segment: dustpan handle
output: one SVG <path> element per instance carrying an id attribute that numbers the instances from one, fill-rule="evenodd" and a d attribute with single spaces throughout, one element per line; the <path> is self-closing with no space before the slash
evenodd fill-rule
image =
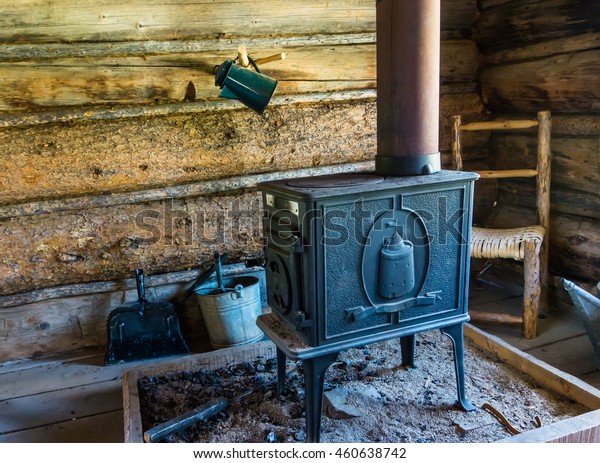
<path id="1" fill-rule="evenodd" d="M 145 294 L 144 274 L 142 269 L 136 269 L 135 272 L 136 286 L 138 297 L 138 301 L 143 302 L 141 301 L 146 301 Z"/>

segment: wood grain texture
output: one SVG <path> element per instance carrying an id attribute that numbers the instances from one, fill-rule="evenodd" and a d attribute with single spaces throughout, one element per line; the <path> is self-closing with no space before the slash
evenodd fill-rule
<path id="1" fill-rule="evenodd" d="M 483 67 L 481 75 L 482 97 L 487 108 L 494 112 L 507 112 L 517 116 L 545 109 L 552 109 L 552 162 L 550 206 L 550 270 L 558 274 L 590 281 L 598 280 L 597 232 L 600 206 L 600 172 L 599 168 L 600 138 L 600 123 L 597 114 L 600 109 L 599 28 L 600 4 L 592 0 L 524 0 L 482 0 L 479 4 L 481 13 L 476 25 L 475 39 L 482 52 Z M 499 203 L 495 218 L 498 225 L 531 221 L 535 210 L 535 188 L 533 183 L 522 180 L 501 181 Z M 510 136 L 499 133 L 492 137 L 491 158 L 497 168 L 532 168 L 535 146 L 532 135 L 514 134 Z"/>
<path id="2" fill-rule="evenodd" d="M 600 160 L 598 156 L 600 149 L 600 137 L 566 137 L 557 135 L 552 138 L 552 170 L 551 179 L 552 187 L 556 186 L 595 194 L 600 194 Z M 491 150 L 496 168 L 535 168 L 535 164 L 537 145 L 535 134 L 528 135 L 524 134 L 495 134 L 492 139 Z"/>
<path id="3" fill-rule="evenodd" d="M 5 5 L 0 23 L 0 41 L 8 43 L 22 42 L 33 43 L 62 42 L 92 42 L 150 40 L 175 40 L 196 39 L 200 37 L 217 39 L 240 36 L 271 36 L 297 34 L 337 33 L 375 30 L 375 3 L 371 0 L 339 0 L 324 2 L 317 0 L 307 0 L 295 4 L 281 0 L 240 0 L 233 2 L 224 0 L 200 1 L 160 0 L 120 2 L 116 0 L 65 0 L 55 4 L 42 0 L 27 0 Z M 466 36 L 471 34 L 476 13 L 476 0 L 442 0 L 442 30 Z"/>
<path id="4" fill-rule="evenodd" d="M 208 51 L 197 53 L 187 53 L 133 56 L 59 58 L 37 62 L 11 62 L 0 64 L 0 111 L 81 105 L 129 104 L 154 104 L 162 102 L 183 102 L 186 98 L 186 91 L 190 82 L 194 85 L 196 101 L 217 97 L 218 89 L 214 83 L 213 68 L 227 59 L 233 59 L 237 53 L 235 48 L 228 51 Z M 261 64 L 261 71 L 278 80 L 276 91 L 278 95 L 371 88 L 376 88 L 375 55 L 375 43 L 367 44 L 345 44 L 321 46 L 303 46 L 283 49 L 279 46 L 252 50 L 254 57 L 266 56 L 277 52 L 286 51 L 286 60 Z M 479 62 L 478 52 L 473 42 L 468 40 L 443 41 L 441 56 L 441 82 L 473 82 Z"/>
<path id="5" fill-rule="evenodd" d="M 101 383 L 96 383 L 84 386 L 79 386 L 72 390 L 62 390 L 45 392 L 33 397 L 22 397 L 6 400 L 0 403 L 0 433 L 22 430 L 30 428 L 54 424 L 88 416 L 94 414 L 118 411 L 122 410 L 122 404 L 120 392 L 121 382 L 119 378 L 114 378 L 108 385 Z M 13 428 L 15 422 L 19 423 L 20 429 Z M 43 416 L 40 421 L 40 413 L 43 409 Z"/>
<path id="6" fill-rule="evenodd" d="M 596 32 L 592 32 L 573 36 L 568 36 L 529 45 L 523 45 L 521 44 L 517 47 L 488 52 L 482 57 L 486 65 L 495 65 L 547 57 L 560 54 L 569 53 L 593 49 L 600 47 L 600 33 Z"/>
<path id="7" fill-rule="evenodd" d="M 540 259 L 538 247 L 536 243 L 531 241 L 526 243 L 525 247 L 524 266 L 524 283 L 523 306 L 523 323 L 521 329 L 521 333 L 525 339 L 534 339 L 537 335 L 537 322 L 539 311 L 540 298 L 542 290 L 541 286 L 540 263 Z"/>
<path id="8" fill-rule="evenodd" d="M 506 48 L 516 48 L 533 43 L 556 38 L 573 36 L 584 33 L 597 32 L 600 25 L 600 6 L 596 0 L 503 0 L 490 2 L 484 1 L 481 5 L 482 11 L 477 21 L 475 31 L 475 39 L 484 51 Z"/>
<path id="9" fill-rule="evenodd" d="M 123 410 L 117 410 L 75 420 L 71 419 L 61 422 L 26 430 L 12 432 L 0 436 L 0 443 L 25 443 L 23 442 L 56 444 L 65 443 L 122 443 L 124 434 L 123 423 Z"/>
<path id="10" fill-rule="evenodd" d="M 90 194 L 117 193 L 224 179 L 230 177 L 371 160 L 375 154 L 375 104 L 370 102 L 273 107 L 261 117 L 244 110 L 222 111 L 162 118 L 140 118 L 116 121 L 6 130 L 0 133 L 0 145 L 6 149 L 1 158 L 0 184 L 7 194 L 1 199 L 5 204 L 43 199 L 48 200 Z M 323 131 L 325 125 L 332 129 Z"/>
<path id="11" fill-rule="evenodd" d="M 550 228 L 550 202 L 551 180 L 552 151 L 551 147 L 552 129 L 551 115 L 548 111 L 538 112 L 538 121 L 537 170 L 538 174 L 536 178 L 536 203 L 538 214 L 538 223 L 545 228 L 545 237 L 542 243 L 539 255 L 539 279 L 541 286 L 540 302 L 543 311 L 548 308 L 548 283 L 549 271 L 548 267 L 551 229 Z"/>
<path id="12" fill-rule="evenodd" d="M 7 42 L 19 41 L 32 43 L 49 42 L 90 42 L 144 40 L 167 40 L 239 36 L 241 30 L 251 36 L 287 35 L 291 31 L 306 34 L 321 33 L 337 31 L 375 30 L 375 7 L 369 0 L 352 0 L 348 2 L 322 2 L 314 0 L 303 2 L 302 7 L 291 9 L 289 3 L 284 1 L 249 0 L 227 1 L 198 1 L 160 0 L 119 2 L 114 0 L 67 0 L 57 4 L 39 0 L 30 0 L 22 2 L 16 2 L 4 11 L 0 40 Z"/>
<path id="13" fill-rule="evenodd" d="M 566 113 L 592 113 L 600 111 L 600 70 L 599 51 L 597 49 L 565 54 L 516 63 L 484 68 L 480 77 L 482 97 L 487 107 L 494 111 L 517 112 L 535 112 L 539 110 L 549 110 Z"/>
<path id="14" fill-rule="evenodd" d="M 286 105 L 272 107 L 260 117 L 247 110 L 211 111 L 195 114 L 140 118 L 0 130 L 0 186 L 4 191 L 0 204 L 11 204 L 95 194 L 128 192 L 221 179 L 238 176 L 372 160 L 376 153 L 376 103 L 368 100 L 322 104 Z M 450 149 L 449 115 L 458 112 L 478 118 L 484 110 L 477 93 L 443 94 L 441 98 L 441 151 Z M 464 141 L 472 157 L 477 157 L 489 134 L 467 134 Z"/>
<path id="15" fill-rule="evenodd" d="M 151 274 L 190 269 L 211 258 L 215 250 L 228 251 L 233 263 L 245 256 L 255 256 L 262 251 L 261 219 L 262 211 L 259 193 L 251 191 L 240 195 L 200 197 L 97 209 L 31 216 L 0 223 L 0 294 L 8 294 L 70 283 L 129 278 L 135 268 L 145 268 Z M 73 318 L 73 329 L 80 330 L 77 321 Z"/>
<path id="16" fill-rule="evenodd" d="M 568 185 L 553 183 L 550 195 L 550 206 L 551 214 L 555 212 L 596 219 L 600 219 L 600 194 L 571 189 Z M 499 185 L 501 197 L 499 202 L 519 203 L 528 207 L 534 208 L 536 200 L 535 186 L 532 181 L 506 180 Z"/>

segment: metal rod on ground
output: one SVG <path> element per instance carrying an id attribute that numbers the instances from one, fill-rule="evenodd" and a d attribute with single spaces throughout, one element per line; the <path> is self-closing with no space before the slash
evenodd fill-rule
<path id="1" fill-rule="evenodd" d="M 211 417 L 224 410 L 228 405 L 228 400 L 223 397 L 218 397 L 192 410 L 152 428 L 144 433 L 144 441 L 148 443 L 156 442 L 169 435 L 175 432 L 186 428 L 197 422 Z"/>
<path id="2" fill-rule="evenodd" d="M 232 403 L 238 402 L 254 393 L 255 389 L 247 389 L 228 400 L 222 396 L 211 400 L 204 404 L 161 424 L 154 427 L 144 433 L 144 441 L 149 443 L 156 442 L 173 433 L 184 429 L 199 421 L 207 419 L 224 410 Z M 266 388 L 275 383 L 275 379 L 262 385 Z"/>

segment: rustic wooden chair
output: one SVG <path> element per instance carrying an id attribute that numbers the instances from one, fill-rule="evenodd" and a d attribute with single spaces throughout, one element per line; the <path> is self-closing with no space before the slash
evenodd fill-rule
<path id="1" fill-rule="evenodd" d="M 537 120 L 500 120 L 462 124 L 461 116 L 452 116 L 452 164 L 454 170 L 463 170 L 461 132 L 465 131 L 526 129 L 537 126 L 538 141 L 537 150 L 537 169 L 499 170 L 478 172 L 481 178 L 503 178 L 536 177 L 536 199 L 538 223 L 527 227 L 512 228 L 508 229 L 472 228 L 471 251 L 471 258 L 500 259 L 514 259 L 523 261 L 524 269 L 524 296 L 522 317 L 518 317 L 517 321 L 521 323 L 523 337 L 527 339 L 535 338 L 537 334 L 537 322 L 539 311 L 547 308 L 549 215 L 550 209 L 551 115 L 549 111 L 537 112 Z M 483 321 L 514 322 L 514 316 L 503 314 L 485 314 L 481 312 L 472 312 L 471 319 Z"/>

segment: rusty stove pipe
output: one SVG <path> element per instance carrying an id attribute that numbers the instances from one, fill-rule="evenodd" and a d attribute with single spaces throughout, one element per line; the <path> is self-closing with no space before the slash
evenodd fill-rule
<path id="1" fill-rule="evenodd" d="M 377 30 L 377 140 L 376 173 L 385 176 L 424 175 L 439 171 L 441 167 L 439 148 L 439 89 L 440 59 L 440 0 L 377 0 L 376 26 Z"/>

